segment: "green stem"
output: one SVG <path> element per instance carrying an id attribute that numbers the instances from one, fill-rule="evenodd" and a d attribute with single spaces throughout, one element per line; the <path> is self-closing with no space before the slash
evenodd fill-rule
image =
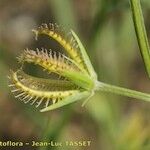
<path id="1" fill-rule="evenodd" d="M 129 97 L 138 99 L 146 101 L 149 101 L 150 103 L 150 94 L 144 93 L 137 91 L 124 88 L 116 86 L 101 82 L 99 82 L 97 83 L 98 89 L 98 90 L 102 91 L 116 94 Z"/>
<path id="2" fill-rule="evenodd" d="M 140 0 L 130 0 L 131 9 L 133 18 L 134 25 L 135 29 L 138 42 L 138 43 L 142 57 L 148 74 L 150 78 L 150 51 L 147 35 L 144 23 L 144 21 L 141 7 Z"/>

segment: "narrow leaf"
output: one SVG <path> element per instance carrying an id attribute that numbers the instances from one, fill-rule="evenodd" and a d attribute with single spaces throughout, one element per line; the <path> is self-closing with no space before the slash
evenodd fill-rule
<path id="1" fill-rule="evenodd" d="M 49 106 L 49 107 L 46 108 L 41 110 L 41 112 L 45 112 L 48 111 L 53 110 L 66 105 L 74 102 L 80 100 L 84 98 L 86 98 L 90 96 L 90 93 L 85 91 L 86 92 L 80 92 L 70 96 L 65 99 L 64 98 L 61 102 L 60 100 L 59 102 Z"/>
<path id="2" fill-rule="evenodd" d="M 97 79 L 97 74 L 96 74 L 94 69 L 92 65 L 88 55 L 87 54 L 85 49 L 79 38 L 75 33 L 73 30 L 71 30 L 72 34 L 76 40 L 79 46 L 82 56 L 82 57 L 87 68 L 92 78 Z"/>
<path id="3" fill-rule="evenodd" d="M 134 25 L 135 29 L 138 42 L 138 43 L 141 53 L 146 69 L 149 77 L 150 77 L 150 50 L 147 36 L 145 27 L 144 22 L 142 11 L 140 3 L 140 0 L 130 0 L 131 8 L 133 17 Z"/>

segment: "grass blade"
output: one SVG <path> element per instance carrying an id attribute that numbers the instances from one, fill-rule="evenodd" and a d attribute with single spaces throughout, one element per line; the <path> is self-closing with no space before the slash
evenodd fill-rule
<path id="1" fill-rule="evenodd" d="M 138 42 L 138 43 L 141 53 L 146 69 L 147 72 L 149 77 L 150 77 L 150 51 L 147 35 L 144 23 L 144 21 L 141 7 L 140 0 L 130 0 L 131 10 L 132 12 L 134 25 L 135 29 Z"/>

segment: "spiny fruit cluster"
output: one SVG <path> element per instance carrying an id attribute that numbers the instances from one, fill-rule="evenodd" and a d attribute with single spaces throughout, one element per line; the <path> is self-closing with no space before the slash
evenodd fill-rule
<path id="1" fill-rule="evenodd" d="M 43 49 L 39 49 L 33 50 L 25 49 L 24 51 L 18 58 L 19 63 L 23 64 L 27 63 L 31 63 L 39 66 L 46 70 L 48 74 L 54 73 L 62 78 L 55 78 L 45 79 L 31 76 L 25 73 L 22 67 L 15 72 L 11 71 L 9 78 L 10 83 L 9 85 L 11 88 L 11 92 L 14 93 L 15 97 L 19 99 L 25 103 L 36 104 L 36 107 L 43 106 L 45 107 L 40 111 L 45 111 L 59 107 L 67 104 L 77 100 L 83 97 L 87 97 L 91 94 L 94 87 L 94 80 L 92 80 L 97 78 L 93 68 L 91 64 L 87 61 L 88 57 L 85 51 L 81 51 L 83 48 L 78 38 L 72 30 L 69 35 L 69 36 L 62 31 L 58 25 L 49 23 L 51 24 L 42 24 L 37 30 L 33 30 L 37 39 L 39 35 L 44 34 L 57 41 L 64 49 L 67 53 L 67 56 L 63 54 L 51 50 Z"/>

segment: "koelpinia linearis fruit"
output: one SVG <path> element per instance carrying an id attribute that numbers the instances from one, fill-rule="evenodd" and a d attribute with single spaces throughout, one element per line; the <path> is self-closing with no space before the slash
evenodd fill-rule
<path id="1" fill-rule="evenodd" d="M 19 99 L 25 103 L 35 104 L 37 107 L 42 106 L 41 112 L 52 110 L 63 106 L 81 99 L 87 99 L 94 94 L 97 90 L 114 93 L 135 98 L 150 101 L 150 95 L 144 93 L 115 86 L 104 83 L 97 80 L 97 75 L 92 65 L 84 47 L 76 34 L 71 30 L 68 37 L 67 34 L 63 33 L 58 25 L 49 23 L 49 25 L 43 24 L 37 29 L 33 30 L 37 39 L 39 35 L 46 35 L 53 39 L 61 45 L 66 52 L 68 54 L 66 55 L 51 50 L 43 49 L 38 49 L 34 50 L 26 49 L 24 51 L 18 58 L 19 64 L 20 62 L 23 66 L 25 62 L 26 63 L 31 63 L 39 66 L 46 70 L 48 74 L 52 73 L 60 77 L 46 79 L 32 76 L 24 72 L 23 67 L 22 67 L 16 71 L 11 71 L 9 78 L 11 92 L 16 96 L 14 97 Z"/>

